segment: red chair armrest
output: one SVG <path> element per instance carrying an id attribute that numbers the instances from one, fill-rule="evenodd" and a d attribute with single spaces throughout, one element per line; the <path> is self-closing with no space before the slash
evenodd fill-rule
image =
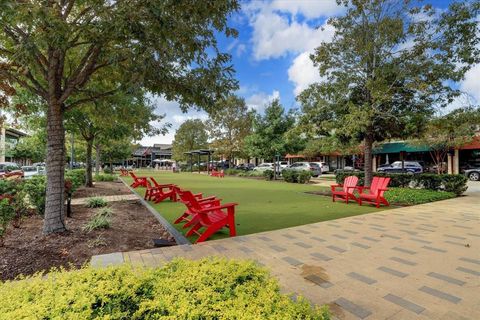
<path id="1" fill-rule="evenodd" d="M 209 196 L 211 197 L 207 197 L 202 199 L 197 199 L 198 202 L 204 202 L 214 200 L 220 200 L 222 199 L 218 199 L 214 196 Z"/>
<path id="2" fill-rule="evenodd" d="M 205 208 L 199 211 L 204 212 L 208 212 L 214 210 L 219 210 L 229 208 L 236 207 L 234 206 L 239 205 L 236 203 L 227 203 L 222 205 L 213 207 Z"/>
<path id="3" fill-rule="evenodd" d="M 196 193 L 198 194 L 193 194 L 194 197 L 198 199 L 201 199 L 203 195 L 203 193 Z"/>
<path id="4" fill-rule="evenodd" d="M 343 187 L 343 185 L 339 184 L 335 184 L 337 185 L 331 185 L 331 191 L 335 191 L 337 187 L 338 188 Z"/>

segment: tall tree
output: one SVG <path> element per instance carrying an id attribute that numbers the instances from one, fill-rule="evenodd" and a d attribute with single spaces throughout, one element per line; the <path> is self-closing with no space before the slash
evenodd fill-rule
<path id="1" fill-rule="evenodd" d="M 190 151 L 198 149 L 203 149 L 208 147 L 208 134 L 204 122 L 199 119 L 189 119 L 180 125 L 175 134 L 173 143 L 172 148 L 172 153 L 173 159 L 179 161 L 184 160 L 188 160 L 184 153 Z"/>
<path id="2" fill-rule="evenodd" d="M 47 105 L 47 194 L 43 233 L 61 232 L 65 230 L 64 217 L 64 167 L 65 149 L 64 114 L 85 103 L 97 100 L 134 85 L 146 87 L 151 92 L 165 95 L 166 99 L 179 101 L 184 110 L 193 105 L 207 109 L 213 108 L 215 101 L 231 89 L 236 88 L 236 82 L 232 78 L 232 67 L 227 65 L 231 56 L 218 52 L 215 33 L 225 33 L 228 37 L 237 33 L 226 25 L 228 15 L 239 7 L 237 0 L 202 1 L 186 0 L 145 1 L 141 0 L 123 1 L 81 0 L 21 1 L 7 0 L 0 2 L 0 77 L 29 90 L 43 99 Z M 85 92 L 86 84 L 100 72 L 116 74 L 119 78 L 105 91 Z"/>
<path id="3" fill-rule="evenodd" d="M 154 124 L 159 122 L 164 117 L 154 114 L 154 107 L 140 89 L 137 93 L 132 93 L 119 92 L 107 98 L 86 103 L 79 108 L 71 111 L 67 115 L 67 128 L 79 133 L 86 143 L 86 187 L 93 187 L 92 167 L 93 159 L 93 149 L 96 142 L 112 140 L 121 140 L 128 137 L 132 140 L 139 140 L 145 135 L 165 134 L 169 124 L 164 125 L 160 127 Z"/>
<path id="4" fill-rule="evenodd" d="M 243 99 L 233 95 L 224 100 L 218 101 L 216 109 L 210 116 L 207 122 L 207 126 L 209 133 L 209 137 L 213 140 L 211 146 L 215 148 L 216 152 L 224 156 L 230 163 L 233 158 L 237 156 L 245 156 L 244 140 L 246 136 L 250 134 L 252 130 L 253 112 L 249 110 Z"/>
<path id="5" fill-rule="evenodd" d="M 334 134 L 344 140 L 363 142 L 366 184 L 370 184 L 372 176 L 372 146 L 374 142 L 390 138 L 398 138 L 420 134 L 436 107 L 442 107 L 452 102 L 460 93 L 458 89 L 450 84 L 461 80 L 468 69 L 480 59 L 479 44 L 479 27 L 477 18 L 480 8 L 479 1 L 453 3 L 447 11 L 439 13 L 431 6 L 416 7 L 409 0 L 361 0 L 351 1 L 337 1 L 348 7 L 346 14 L 337 18 L 330 19 L 328 23 L 334 27 L 335 33 L 331 43 L 322 43 L 311 57 L 324 81 L 311 86 L 298 97 L 306 117 L 314 121 L 318 131 L 324 134 Z"/>
<path id="6" fill-rule="evenodd" d="M 427 127 L 423 135 L 418 139 L 415 142 L 421 145 L 425 145 L 429 147 L 431 157 L 437 169 L 437 173 L 443 173 L 444 168 L 443 163 L 445 163 L 448 152 L 463 145 L 472 141 L 474 136 L 480 125 L 480 108 L 467 107 L 454 110 L 446 115 L 434 117 L 428 122 Z"/>
<path id="7" fill-rule="evenodd" d="M 294 127 L 295 123 L 295 118 L 292 112 L 286 113 L 283 107 L 280 103 L 278 99 L 273 101 L 266 107 L 264 116 L 257 114 L 253 122 L 253 133 L 245 138 L 245 146 L 248 153 L 252 157 L 256 157 L 271 160 L 278 154 L 283 155 L 289 152 L 295 152 L 292 147 L 291 140 L 286 139 L 286 133 Z"/>

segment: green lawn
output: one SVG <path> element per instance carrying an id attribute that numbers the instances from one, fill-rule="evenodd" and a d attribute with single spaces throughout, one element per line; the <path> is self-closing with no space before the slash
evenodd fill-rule
<path id="1" fill-rule="evenodd" d="M 333 203 L 330 197 L 308 194 L 304 192 L 325 190 L 325 187 L 258 180 L 235 177 L 226 177 L 222 179 L 194 173 L 180 173 L 174 174 L 170 172 L 140 171 L 137 176 L 152 176 L 160 183 L 173 183 L 178 185 L 182 188 L 196 193 L 201 192 L 206 196 L 214 195 L 222 199 L 222 203 L 233 202 L 238 203 L 236 210 L 237 235 L 243 235 L 312 223 L 368 213 L 380 210 L 368 205 L 360 207 L 357 203 L 346 204 L 341 202 Z M 184 205 L 180 203 L 172 203 L 167 200 L 153 206 L 159 213 L 171 223 L 184 211 Z M 211 238 L 221 238 L 228 235 L 228 231 L 226 230 Z M 137 187 L 137 193 L 144 196 L 144 189 Z M 181 224 L 174 227 L 185 232 Z M 126 182 L 131 183 L 132 178 L 124 178 Z"/>

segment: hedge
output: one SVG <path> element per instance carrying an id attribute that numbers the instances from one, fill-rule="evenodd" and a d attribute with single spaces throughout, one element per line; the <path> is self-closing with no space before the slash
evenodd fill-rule
<path id="1" fill-rule="evenodd" d="M 292 183 L 300 183 L 304 184 L 309 182 L 312 176 L 310 172 L 306 171 L 301 171 L 289 169 L 285 169 L 282 171 L 282 175 L 284 179 L 284 181 Z"/>
<path id="2" fill-rule="evenodd" d="M 300 297 L 293 300 L 290 296 L 280 293 L 278 282 L 270 276 L 266 270 L 251 262 L 230 261 L 223 259 L 205 259 L 198 261 L 181 260 L 177 259 L 158 269 L 133 269 L 127 265 L 100 269 L 86 268 L 75 271 L 56 270 L 44 277 L 40 274 L 17 281 L 8 281 L 0 285 L 0 319 L 22 319 L 26 318 L 45 319 L 265 319 L 330 319 L 327 308 L 311 307 L 307 301 Z"/>
<path id="3" fill-rule="evenodd" d="M 410 187 L 422 189 L 441 191 L 451 192 L 459 196 L 467 190 L 467 177 L 463 175 L 437 174 L 429 174 L 425 173 L 419 174 L 396 174 L 374 173 L 374 176 L 390 177 L 391 179 L 389 187 L 400 187 L 405 188 Z M 359 177 L 359 185 L 364 185 L 364 172 L 338 172 L 336 175 L 336 183 L 342 183 L 347 176 L 351 176 L 353 175 Z"/>
<path id="4" fill-rule="evenodd" d="M 424 189 L 397 188 L 396 188 L 390 188 L 385 194 L 386 199 L 392 204 L 397 205 L 415 205 L 437 201 L 442 200 L 450 199 L 456 197 L 455 193 L 449 192 Z"/>

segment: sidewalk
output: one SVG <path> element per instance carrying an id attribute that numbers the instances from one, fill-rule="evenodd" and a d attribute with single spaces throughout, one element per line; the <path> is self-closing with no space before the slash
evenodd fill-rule
<path id="1" fill-rule="evenodd" d="M 480 319 L 480 194 L 474 193 L 469 196 L 439 202 L 369 214 L 251 235 L 212 241 L 197 245 L 186 245 L 92 257 L 92 266 L 103 266 L 125 262 L 141 266 L 159 266 L 175 257 L 195 259 L 213 255 L 239 259 L 253 259 L 265 266 L 278 278 L 284 291 L 302 295 L 318 305 L 328 304 L 336 316 L 341 319 Z"/>

